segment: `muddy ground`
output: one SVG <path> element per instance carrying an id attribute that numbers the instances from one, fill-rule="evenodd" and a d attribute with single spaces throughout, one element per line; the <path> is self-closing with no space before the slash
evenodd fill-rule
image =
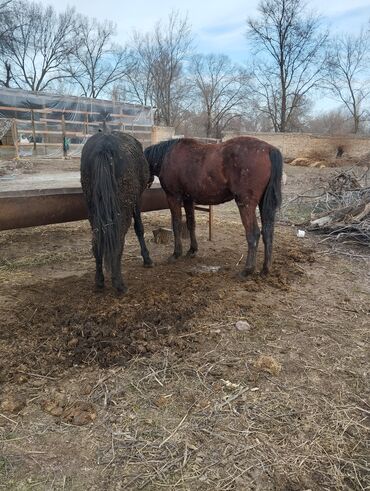
<path id="1" fill-rule="evenodd" d="M 153 228 L 170 225 L 168 211 L 144 214 L 148 244 L 156 267 L 143 269 L 138 245 L 133 233 L 128 236 L 123 264 L 129 292 L 118 299 L 108 283 L 104 293 L 93 292 L 94 266 L 90 251 L 90 232 L 85 222 L 4 232 L 0 236 L 0 490 L 151 490 L 168 489 L 201 490 L 361 490 L 370 485 L 368 470 L 368 364 L 369 264 L 367 252 L 350 244 L 339 246 L 310 233 L 300 240 L 291 221 L 309 209 L 291 198 L 307 189 L 317 186 L 336 170 L 286 167 L 285 202 L 292 200 L 277 225 L 273 273 L 267 280 L 256 275 L 242 283 L 237 277 L 247 247 L 236 207 L 231 203 L 216 208 L 214 242 L 208 242 L 206 216 L 198 214 L 199 255 L 194 259 L 181 259 L 175 264 L 166 263 L 173 245 L 157 245 L 151 240 Z M 262 263 L 262 243 L 258 260 Z"/>

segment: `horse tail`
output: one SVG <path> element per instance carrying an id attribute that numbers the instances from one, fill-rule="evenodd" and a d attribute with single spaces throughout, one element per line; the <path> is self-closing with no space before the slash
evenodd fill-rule
<path id="1" fill-rule="evenodd" d="M 276 210 L 280 207 L 282 199 L 281 190 L 281 186 L 283 163 L 283 158 L 281 152 L 275 148 L 270 149 L 271 172 L 271 176 L 263 195 L 260 205 L 261 217 L 262 221 L 269 222 L 274 221 Z"/>
<path id="2" fill-rule="evenodd" d="M 104 144 L 95 157 L 92 167 L 92 189 L 91 216 L 93 232 L 98 255 L 104 258 L 104 263 L 107 270 L 110 271 L 112 262 L 120 243 L 121 231 L 121 214 L 118 193 L 118 187 L 115 175 L 114 152 L 110 144 Z"/>

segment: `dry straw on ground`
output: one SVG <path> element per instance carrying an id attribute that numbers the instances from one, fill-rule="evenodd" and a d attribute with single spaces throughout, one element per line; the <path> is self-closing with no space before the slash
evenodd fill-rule
<path id="1" fill-rule="evenodd" d="M 267 372 L 273 375 L 278 375 L 281 371 L 281 364 L 271 356 L 265 355 L 260 355 L 258 359 L 257 359 L 255 363 L 255 367 L 259 370 Z"/>

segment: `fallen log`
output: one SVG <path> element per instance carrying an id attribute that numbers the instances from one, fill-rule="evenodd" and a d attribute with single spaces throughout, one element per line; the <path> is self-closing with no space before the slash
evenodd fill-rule
<path id="1" fill-rule="evenodd" d="M 335 209 L 328 212 L 328 211 L 313 216 L 307 230 L 322 232 L 340 239 L 352 239 L 370 247 L 370 201 L 366 200 L 358 204 Z"/>

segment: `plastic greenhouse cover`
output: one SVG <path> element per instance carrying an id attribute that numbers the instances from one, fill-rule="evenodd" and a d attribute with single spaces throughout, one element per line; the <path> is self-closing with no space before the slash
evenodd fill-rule
<path id="1" fill-rule="evenodd" d="M 33 92 L 20 89 L 16 89 L 0 88 L 0 118 L 8 119 L 13 118 L 27 121 L 31 121 L 31 109 L 34 109 L 34 117 L 38 119 L 37 115 L 41 113 L 47 113 L 48 119 L 54 119 L 60 121 L 63 114 L 66 120 L 72 119 L 76 122 L 85 123 L 87 113 L 89 122 L 115 121 L 116 120 L 125 124 L 132 124 L 146 126 L 152 126 L 153 122 L 153 108 L 130 103 L 72 96 Z"/>

